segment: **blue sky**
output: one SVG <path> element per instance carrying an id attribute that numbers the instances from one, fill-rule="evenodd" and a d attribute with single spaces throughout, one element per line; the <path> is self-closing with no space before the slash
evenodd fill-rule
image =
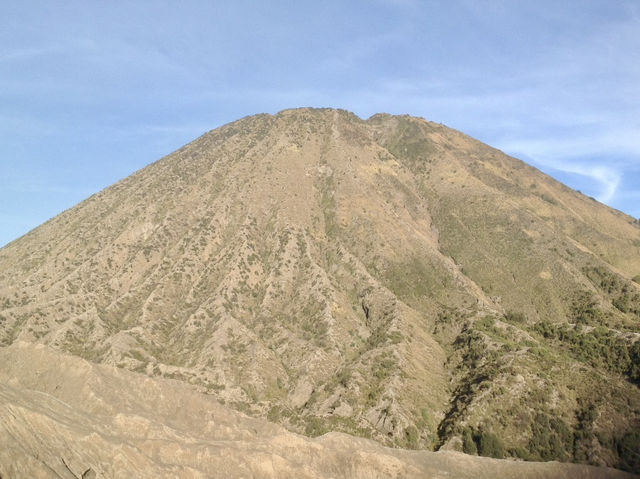
<path id="1" fill-rule="evenodd" d="M 640 2 L 617 0 L 542 1 L 472 0 L 426 1 L 411 0 L 260 1 L 95 1 L 0 2 L 0 245 L 5 244 L 101 189 L 174 150 L 208 130 L 247 115 L 301 106 L 328 106 L 348 109 L 365 118 L 377 112 L 408 113 L 451 126 L 532 164 L 573 187 L 635 217 L 640 217 Z"/>

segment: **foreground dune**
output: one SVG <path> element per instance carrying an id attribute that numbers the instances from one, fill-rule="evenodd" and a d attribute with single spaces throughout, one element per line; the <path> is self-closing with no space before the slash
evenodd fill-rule
<path id="1" fill-rule="evenodd" d="M 209 396 L 195 392 L 186 384 L 174 380 L 157 379 L 61 354 L 41 345 L 17 343 L 0 350 L 0 477 L 5 478 L 75 478 L 225 477 L 231 478 L 351 478 L 426 477 L 487 478 L 621 478 L 633 476 L 616 470 L 571 464 L 518 462 L 477 457 L 449 451 L 433 452 L 390 449 L 371 441 L 338 433 L 332 433 L 313 439 L 294 434 L 266 421 L 247 417 L 220 404 Z"/>

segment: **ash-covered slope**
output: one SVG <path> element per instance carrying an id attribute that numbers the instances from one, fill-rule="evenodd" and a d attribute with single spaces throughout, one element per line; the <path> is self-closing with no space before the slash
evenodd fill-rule
<path id="1" fill-rule="evenodd" d="M 614 470 L 577 465 L 546 463 L 522 463 L 484 458 L 476 458 L 453 452 L 419 452 L 385 448 L 371 441 L 333 433 L 314 439 L 298 436 L 263 420 L 250 418 L 220 405 L 212 397 L 197 393 L 183 383 L 160 379 L 150 379 L 139 374 L 89 363 L 81 359 L 56 353 L 41 345 L 18 343 L 0 350 L 0 477 L 90 478 L 142 478 L 159 477 L 190 478 L 220 477 L 231 478 L 350 478 L 354 479 L 447 477 L 466 478 L 629 478 L 633 476 Z"/>
<path id="2" fill-rule="evenodd" d="M 599 463 L 630 469 L 639 468 L 638 459 L 627 451 L 640 444 L 639 356 L 640 292 L 631 278 L 640 273 L 640 230 L 634 220 L 570 189 L 521 162 L 446 127 L 415 118 L 378 115 L 364 121 L 345 111 L 303 109 L 250 117 L 219 128 L 82 203 L 0 250 L 0 341 L 6 345 L 18 340 L 42 342 L 94 361 L 190 382 L 231 406 L 313 436 L 334 429 L 374 438 L 382 443 L 429 449 L 445 446 L 485 454 Z"/>

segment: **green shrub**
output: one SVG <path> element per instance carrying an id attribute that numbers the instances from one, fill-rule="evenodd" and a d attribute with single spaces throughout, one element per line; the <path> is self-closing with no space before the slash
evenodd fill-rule
<path id="1" fill-rule="evenodd" d="M 422 420 L 426 422 L 429 420 L 429 416 L 427 410 L 428 409 L 422 408 L 420 410 Z"/>
<path id="2" fill-rule="evenodd" d="M 550 419 L 548 415 L 544 413 L 538 413 L 535 417 L 532 427 L 532 436 L 529 443 L 529 448 L 534 458 L 538 458 L 546 461 L 556 459 L 561 459 L 567 456 L 572 457 L 573 441 L 573 434 L 566 424 L 562 419 L 554 418 Z"/>
<path id="3" fill-rule="evenodd" d="M 640 340 L 636 340 L 628 349 L 630 362 L 630 366 L 628 370 L 628 374 L 631 380 L 640 385 Z"/>
<path id="4" fill-rule="evenodd" d="M 413 449 L 417 448 L 419 436 L 417 429 L 413 426 L 410 426 L 405 429 L 405 439 L 406 443 L 409 448 Z"/>
<path id="5" fill-rule="evenodd" d="M 640 318 L 640 296 L 632 285 L 627 280 L 603 267 L 597 267 L 591 266 L 583 269 L 583 271 L 596 287 L 598 287 L 611 301 L 614 307 L 624 313 L 632 313 Z M 634 277 L 633 281 L 640 282 L 638 281 L 640 275 Z"/>
<path id="6" fill-rule="evenodd" d="M 620 458 L 619 467 L 624 470 L 638 473 L 640 470 L 640 432 L 636 431 L 627 433 L 622 437 L 614 439 L 614 444 L 617 452 Z"/>
<path id="7" fill-rule="evenodd" d="M 504 446 L 500 438 L 491 432 L 481 431 L 477 438 L 478 453 L 482 456 L 491 457 L 501 459 L 505 457 L 505 451 Z"/>
<path id="8" fill-rule="evenodd" d="M 590 325 L 599 324 L 602 320 L 602 313 L 597 306 L 597 302 L 589 292 L 583 291 L 576 295 L 572 302 L 571 309 L 571 315 L 575 322 L 581 324 Z"/>
<path id="9" fill-rule="evenodd" d="M 594 423 L 598 417 L 598 412 L 597 407 L 593 404 L 582 404 L 581 409 L 577 413 L 578 424 L 575 427 L 574 438 L 574 461 L 588 463 L 593 447 L 593 442 L 595 438 L 594 429 Z"/>
<path id="10" fill-rule="evenodd" d="M 477 447 L 475 442 L 471 428 L 465 427 L 462 433 L 463 448 L 463 452 L 467 454 L 471 454 L 476 455 L 477 453 Z"/>
<path id="11" fill-rule="evenodd" d="M 479 333 L 473 330 L 465 330 L 456 339 L 454 343 L 455 347 L 463 350 L 463 359 L 465 366 L 469 367 L 476 368 L 479 364 L 487 355 L 487 348 L 483 336 Z"/>
<path id="12" fill-rule="evenodd" d="M 505 314 L 505 320 L 509 322 L 522 323 L 526 323 L 527 318 L 525 314 L 521 312 L 509 311 L 508 310 Z"/>
<path id="13" fill-rule="evenodd" d="M 499 332 L 498 331 L 495 325 L 495 318 L 491 317 L 492 316 L 488 316 L 478 320 L 474 323 L 474 327 L 486 332 L 495 334 Z"/>
<path id="14" fill-rule="evenodd" d="M 509 451 L 511 456 L 527 461 L 535 460 L 531 455 L 528 450 L 522 447 L 515 447 Z"/>
<path id="15" fill-rule="evenodd" d="M 637 340 L 634 344 L 629 344 L 623 339 L 605 327 L 597 327 L 586 333 L 580 328 L 573 328 L 566 324 L 554 324 L 545 320 L 537 323 L 533 329 L 547 339 L 558 341 L 568 350 L 575 359 L 598 368 L 603 368 L 616 373 L 627 375 L 632 381 L 640 381 L 640 344 Z"/>

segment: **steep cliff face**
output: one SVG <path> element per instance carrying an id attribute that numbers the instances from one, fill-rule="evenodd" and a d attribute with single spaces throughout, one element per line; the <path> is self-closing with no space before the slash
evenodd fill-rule
<path id="1" fill-rule="evenodd" d="M 266 417 L 295 431 L 314 436 L 333 429 L 373 438 L 385 444 L 432 449 L 448 446 L 486 454 L 600 463 L 630 469 L 640 467 L 626 449 L 637 444 L 640 425 L 639 359 L 640 289 L 631 279 L 640 272 L 640 231 L 633 219 L 581 195 L 523 163 L 451 129 L 416 118 L 378 115 L 364 121 L 345 111 L 301 109 L 245 118 L 213 131 L 71 209 L 0 250 L 0 342 L 6 346 L 18 340 L 43 343 L 94 361 L 189 382 L 235 409 Z"/>

